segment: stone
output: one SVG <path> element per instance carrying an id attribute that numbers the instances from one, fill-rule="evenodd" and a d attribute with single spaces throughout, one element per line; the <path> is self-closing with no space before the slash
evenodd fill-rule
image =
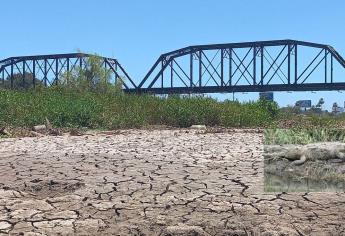
<path id="1" fill-rule="evenodd" d="M 192 129 L 201 130 L 205 130 L 206 129 L 206 125 L 193 125 L 189 128 Z"/>
<path id="2" fill-rule="evenodd" d="M 47 129 L 46 125 L 37 125 L 33 127 L 33 131 L 37 131 L 35 132 L 41 131 L 45 131 Z"/>
<path id="3" fill-rule="evenodd" d="M 6 221 L 0 221 L 0 230 L 3 231 L 8 230 L 13 226 L 11 224 Z"/>
<path id="4" fill-rule="evenodd" d="M 204 231 L 200 226 L 191 226 L 183 224 L 179 224 L 175 226 L 168 226 L 166 229 L 166 234 L 174 236 L 175 235 L 194 235 L 203 236 L 210 235 Z"/>

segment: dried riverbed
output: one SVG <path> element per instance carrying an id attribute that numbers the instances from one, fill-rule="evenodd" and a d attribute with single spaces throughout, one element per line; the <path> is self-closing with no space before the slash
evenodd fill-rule
<path id="1" fill-rule="evenodd" d="M 229 130 L 219 133 L 209 133 L 203 134 L 199 131 L 183 130 L 132 130 L 123 131 L 119 134 L 99 134 L 80 136 L 51 136 L 31 138 L 0 139 L 0 234 L 25 235 L 217 235 L 345 235 L 345 193 L 263 193 L 263 137 L 261 133 L 238 130 Z"/>

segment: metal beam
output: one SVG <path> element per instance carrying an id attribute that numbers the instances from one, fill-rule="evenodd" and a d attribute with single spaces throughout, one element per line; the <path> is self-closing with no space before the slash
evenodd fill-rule
<path id="1" fill-rule="evenodd" d="M 165 53 L 160 56 L 141 81 L 137 81 L 139 85 L 136 84 L 116 59 L 102 57 L 104 71 L 110 70 L 116 78 L 124 78 L 124 89 L 126 93 L 136 91 L 140 93 L 149 92 L 161 94 L 168 93 L 195 93 L 232 92 L 289 91 L 307 91 L 342 90 L 345 82 L 345 76 L 337 80 L 342 82 L 334 82 L 334 66 L 339 65 L 341 69 L 345 69 L 345 59 L 330 45 L 287 39 L 281 40 L 261 41 L 190 46 Z M 0 61 L 0 80 L 3 84 L 7 81 L 11 81 L 11 88 L 15 87 L 18 79 L 24 83 L 25 76 L 29 73 L 33 74 L 32 84 L 35 88 L 35 82 L 41 80 L 47 87 L 58 83 L 64 73 L 80 67 L 85 67 L 86 59 L 92 55 L 81 53 L 71 53 L 69 54 L 60 54 L 11 57 Z M 320 53 L 311 60 L 304 55 L 305 47 Z M 316 68 L 324 67 L 324 74 L 316 76 Z M 174 79 L 180 79 L 184 86 L 174 84 Z M 199 62 L 194 69 L 194 55 Z M 215 82 L 216 86 L 207 84 L 211 79 Z M 317 79 L 318 83 L 312 82 L 313 75 Z M 243 85 L 243 76 L 249 85 Z M 229 66 L 225 65 L 229 57 Z M 219 61 L 217 52 L 221 53 Z M 273 78 L 280 78 L 276 82 Z M 207 58 L 211 54 L 215 56 Z M 279 54 L 274 52 L 278 49 Z M 323 51 L 324 55 L 319 58 Z M 244 49 L 248 53 L 243 53 Z M 252 54 L 248 56 L 252 49 Z"/>
<path id="2" fill-rule="evenodd" d="M 248 85 L 226 86 L 207 86 L 190 88 L 188 87 L 161 88 L 156 88 L 128 89 L 124 91 L 127 93 L 136 93 L 143 94 L 141 93 L 162 94 L 173 94 L 206 93 L 222 93 L 245 92 L 256 92 L 279 91 L 329 91 L 334 90 L 336 91 L 345 90 L 345 82 L 341 83 L 330 83 L 326 84 L 322 83 L 304 84 L 299 84 L 296 86 L 292 84 L 288 84 L 280 85 L 276 84 L 266 85 Z"/>
<path id="3" fill-rule="evenodd" d="M 57 85 L 62 76 L 65 72 L 69 72 L 72 70 L 77 69 L 79 62 L 79 67 L 82 68 L 86 58 L 90 57 L 93 55 L 81 53 L 72 53 L 68 54 L 63 54 L 41 55 L 32 56 L 12 57 L 0 61 L 0 81 L 10 80 L 12 89 L 16 85 L 14 79 L 21 81 L 23 87 L 26 82 L 25 77 L 29 73 L 33 74 L 32 87 L 36 87 L 36 82 L 41 80 L 44 85 L 47 86 Z M 121 77 L 125 79 L 124 84 L 124 88 L 136 88 L 136 84 L 134 82 L 118 61 L 115 59 L 96 56 L 108 63 L 101 63 L 105 70 L 111 70 L 111 73 L 115 74 L 117 78 Z M 9 67 L 11 71 L 10 75 L 6 78 L 4 72 L 9 70 Z M 108 67 L 108 64 L 112 64 L 111 68 Z"/>

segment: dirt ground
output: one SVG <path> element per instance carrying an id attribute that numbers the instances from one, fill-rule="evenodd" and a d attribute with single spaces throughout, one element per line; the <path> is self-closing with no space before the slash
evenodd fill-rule
<path id="1" fill-rule="evenodd" d="M 142 235 L 345 235 L 345 193 L 263 193 L 263 134 L 240 130 L 230 130 L 220 133 L 211 133 L 201 134 L 197 131 L 187 130 L 132 130 L 123 131 L 119 134 L 104 134 L 77 136 L 52 136 L 29 138 L 0 139 L 0 235 Z"/>

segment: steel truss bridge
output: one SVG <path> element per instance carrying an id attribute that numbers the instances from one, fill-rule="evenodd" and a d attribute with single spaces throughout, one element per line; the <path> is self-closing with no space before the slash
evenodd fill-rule
<path id="1" fill-rule="evenodd" d="M 335 49 L 328 45 L 292 40 L 277 40 L 273 41 L 263 41 L 221 44 L 190 46 L 163 54 L 159 57 L 139 84 L 135 83 L 116 59 L 102 57 L 102 67 L 111 71 L 113 82 L 120 78 L 124 81 L 123 87 L 124 91 L 129 93 L 178 94 L 204 93 L 253 92 L 276 91 L 312 91 L 345 90 L 345 61 Z M 89 55 L 80 53 L 72 54 L 45 55 L 37 56 L 13 57 L 0 61 L 0 87 L 7 82 L 14 89 L 13 79 L 18 76 L 25 82 L 24 78 L 30 73 L 33 85 L 38 81 L 47 86 L 58 84 L 63 74 L 72 70 L 77 67 L 83 68 Z"/>
<path id="2" fill-rule="evenodd" d="M 47 87 L 50 86 L 57 85 L 68 75 L 65 73 L 76 71 L 79 69 L 85 69 L 88 64 L 87 60 L 93 55 L 81 53 L 72 53 L 70 54 L 38 55 L 32 56 L 11 57 L 0 61 L 0 87 L 5 84 L 7 88 L 13 88 L 20 87 L 24 88 L 31 87 L 35 87 L 39 84 Z M 121 78 L 123 82 L 124 89 L 136 88 L 136 85 L 121 65 L 116 59 L 101 57 L 101 67 L 108 71 L 111 77 L 111 81 L 115 83 Z"/>

